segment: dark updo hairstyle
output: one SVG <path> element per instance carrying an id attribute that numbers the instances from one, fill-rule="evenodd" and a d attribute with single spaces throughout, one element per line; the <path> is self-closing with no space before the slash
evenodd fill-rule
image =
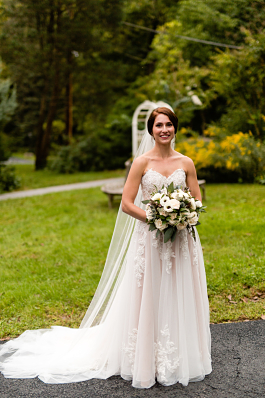
<path id="1" fill-rule="evenodd" d="M 168 108 L 164 107 L 160 107 L 155 109 L 154 109 L 149 117 L 147 124 L 149 134 L 152 135 L 153 126 L 156 118 L 159 114 L 163 114 L 167 116 L 172 123 L 175 129 L 175 134 L 176 134 L 178 127 L 178 119 L 174 112 L 173 112 Z"/>

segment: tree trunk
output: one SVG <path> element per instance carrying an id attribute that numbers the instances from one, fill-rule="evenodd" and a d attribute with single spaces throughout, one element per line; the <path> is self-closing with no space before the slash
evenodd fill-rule
<path id="1" fill-rule="evenodd" d="M 66 87 L 66 132 L 68 137 L 68 141 L 70 145 L 72 140 L 73 134 L 73 90 L 72 73 L 70 72 L 68 76 L 68 79 Z"/>
<path id="2" fill-rule="evenodd" d="M 54 35 L 54 27 L 57 26 L 57 33 L 60 34 L 60 20 L 62 12 L 60 5 L 57 8 L 55 13 L 53 6 L 53 1 L 50 0 L 50 6 L 49 22 L 47 28 L 48 43 L 51 45 L 51 51 L 49 52 L 50 62 L 50 70 L 54 69 L 54 77 L 52 87 L 52 92 L 48 107 L 47 123 L 44 131 L 43 124 L 45 120 L 46 111 L 45 107 L 46 101 L 43 95 L 44 100 L 41 104 L 41 108 L 38 127 L 38 136 L 36 154 L 35 169 L 37 170 L 45 168 L 47 164 L 47 159 L 49 152 L 50 137 L 52 130 L 52 124 L 55 117 L 59 92 L 59 83 L 60 67 L 58 51 Z M 49 93 L 49 84 L 46 76 L 46 92 Z"/>
<path id="3" fill-rule="evenodd" d="M 51 98 L 49 105 L 49 109 L 47 119 L 47 124 L 45 130 L 43 130 L 43 126 L 44 118 L 42 124 L 38 126 L 38 141 L 36 155 L 35 169 L 37 170 L 45 168 L 47 164 L 47 159 L 49 152 L 50 137 L 52 130 L 52 124 L 55 117 L 57 105 L 58 96 L 59 92 L 59 69 L 57 68 L 54 81 L 53 90 Z M 41 116 L 40 121 L 41 123 Z"/>
<path id="4" fill-rule="evenodd" d="M 42 96 L 41 100 L 40 109 L 39 119 L 37 129 L 37 136 L 36 151 L 35 170 L 41 169 L 46 166 L 42 166 L 42 142 L 44 133 L 43 126 L 45 120 L 46 100 L 46 96 L 45 92 Z"/>

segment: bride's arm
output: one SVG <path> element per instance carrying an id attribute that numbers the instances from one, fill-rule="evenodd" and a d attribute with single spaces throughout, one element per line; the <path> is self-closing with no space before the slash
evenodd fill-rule
<path id="1" fill-rule="evenodd" d="M 134 201 L 138 192 L 139 187 L 143 173 L 146 167 L 146 162 L 145 158 L 139 157 L 133 163 L 125 184 L 123 191 L 122 200 L 122 211 L 139 220 L 145 222 L 146 220 L 146 214 L 144 210 L 134 205 Z"/>
<path id="2" fill-rule="evenodd" d="M 190 158 L 186 157 L 185 156 L 184 164 L 186 175 L 186 185 L 190 188 L 191 194 L 192 196 L 201 201 L 202 199 L 200 189 L 198 183 L 196 170 L 193 162 Z"/>

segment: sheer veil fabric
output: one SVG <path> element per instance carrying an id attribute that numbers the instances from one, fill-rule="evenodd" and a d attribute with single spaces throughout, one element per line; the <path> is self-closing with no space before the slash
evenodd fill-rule
<path id="1" fill-rule="evenodd" d="M 94 378 L 105 379 L 114 375 L 120 375 L 127 380 L 132 380 L 132 386 L 139 388 L 149 388 L 157 381 L 164 385 L 171 385 L 177 382 L 187 385 L 189 381 L 201 380 L 211 371 L 209 314 L 206 281 L 201 247 L 198 234 L 195 242 L 186 230 L 180 231 L 175 242 L 164 243 L 152 233 L 148 231 L 148 225 L 123 214 L 120 208 L 104 269 L 96 292 L 79 329 L 55 326 L 50 329 L 32 330 L 24 332 L 21 336 L 2 345 L 0 349 L 0 369 L 5 377 L 18 378 L 29 378 L 38 376 L 45 383 L 65 383 L 82 381 Z M 143 177 L 135 202 L 137 206 L 142 207 L 141 200 L 149 197 L 154 187 L 172 182 L 185 186 L 185 171 L 178 169 L 168 179 L 151 168 Z M 136 156 L 146 153 L 154 144 L 150 135 L 146 131 Z"/>

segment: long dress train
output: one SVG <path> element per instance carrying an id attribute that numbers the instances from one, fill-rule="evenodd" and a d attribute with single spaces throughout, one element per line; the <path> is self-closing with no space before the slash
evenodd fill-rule
<path id="1" fill-rule="evenodd" d="M 199 381 L 211 372 L 209 312 L 206 281 L 202 251 L 197 230 L 196 243 L 186 229 L 179 231 L 174 242 L 169 241 L 165 244 L 161 238 L 156 238 L 155 232 L 150 232 L 147 223 L 136 221 L 129 248 L 126 254 L 124 271 L 120 273 L 118 287 L 106 316 L 99 325 L 81 329 L 72 329 L 64 327 L 54 327 L 47 329 L 26 331 L 18 338 L 8 342 L 0 348 L 0 369 L 5 377 L 20 378 L 38 377 L 46 383 L 66 383 L 87 380 L 93 378 L 107 378 L 113 375 L 119 375 L 127 380 L 132 380 L 132 386 L 140 388 L 150 388 L 156 381 L 167 386 L 179 382 L 186 386 L 189 381 Z M 142 178 L 141 186 L 144 199 L 148 199 L 154 189 L 154 185 L 161 188 L 163 184 L 185 185 L 186 176 L 184 170 L 179 169 L 167 178 L 150 168 Z"/>

